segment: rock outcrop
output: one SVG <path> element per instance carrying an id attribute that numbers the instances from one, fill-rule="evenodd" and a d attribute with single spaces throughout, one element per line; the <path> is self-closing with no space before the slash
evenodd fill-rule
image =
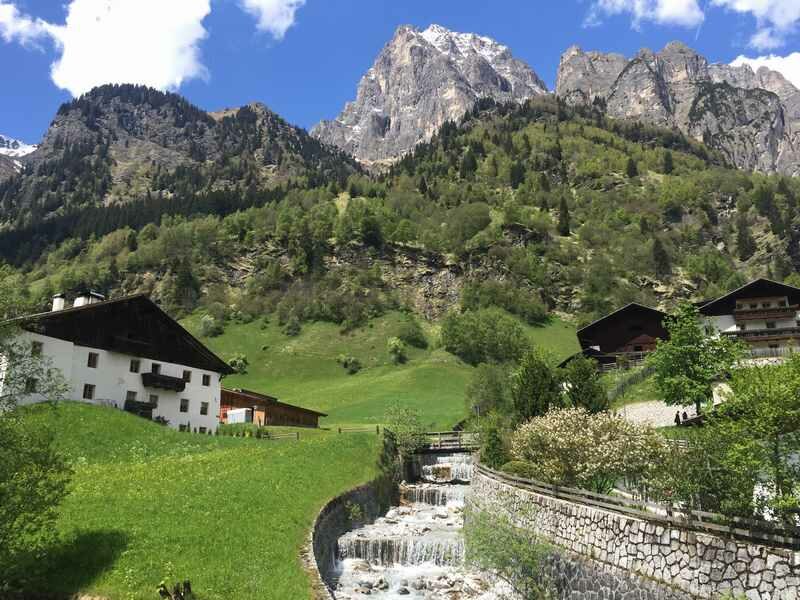
<path id="1" fill-rule="evenodd" d="M 364 163 L 390 161 L 403 155 L 420 142 L 429 139 L 447 120 L 457 120 L 473 107 L 479 98 L 492 98 L 499 101 L 520 101 L 547 92 L 546 85 L 527 64 L 514 58 L 508 48 L 489 38 L 471 34 L 453 32 L 436 24 L 423 31 L 410 26 L 401 26 L 359 83 L 356 100 L 347 104 L 337 120 L 320 122 L 312 131 L 312 135 L 351 154 Z"/>
<path id="2" fill-rule="evenodd" d="M 800 174 L 800 91 L 777 72 L 762 68 L 755 72 L 747 65 L 738 66 L 711 64 L 701 55 L 679 42 L 673 42 L 657 53 L 644 49 L 629 61 L 620 55 L 585 51 L 573 46 L 562 55 L 558 71 L 556 93 L 571 104 L 600 101 L 605 105 L 608 115 L 617 118 L 632 118 L 656 125 L 675 128 L 717 150 L 734 166 L 744 169 L 795 175 Z"/>

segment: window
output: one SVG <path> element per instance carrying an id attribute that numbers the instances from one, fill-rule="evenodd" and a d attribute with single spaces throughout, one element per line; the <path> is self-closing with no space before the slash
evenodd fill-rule
<path id="1" fill-rule="evenodd" d="M 180 412 L 185 413 L 189 412 L 189 399 L 184 398 L 180 400 Z"/>
<path id="2" fill-rule="evenodd" d="M 88 354 L 87 365 L 90 368 L 97 368 L 98 364 L 99 356 L 97 353 L 91 352 Z"/>
<path id="3" fill-rule="evenodd" d="M 787 302 L 785 300 L 781 300 L 778 302 L 778 306 L 781 307 L 785 307 L 787 306 Z"/>
<path id="4" fill-rule="evenodd" d="M 642 352 L 643 350 L 643 346 L 634 346 L 634 352 Z"/>
<path id="5" fill-rule="evenodd" d="M 28 378 L 25 382 L 25 393 L 36 393 L 38 385 L 38 380 L 35 378 Z"/>
<path id="6" fill-rule="evenodd" d="M 31 355 L 34 356 L 40 356 L 42 355 L 43 347 L 43 343 L 38 341 L 33 341 L 31 345 Z"/>
<path id="7" fill-rule="evenodd" d="M 150 395 L 149 398 L 149 403 L 155 408 L 157 408 L 159 399 L 158 395 Z"/>
<path id="8" fill-rule="evenodd" d="M 201 402 L 200 413 L 202 415 L 208 415 L 209 402 Z"/>
<path id="9" fill-rule="evenodd" d="M 775 350 L 779 349 L 779 345 L 777 344 L 771 344 L 770 343 L 769 348 Z"/>
<path id="10" fill-rule="evenodd" d="M 205 427 L 200 427 L 199 429 L 199 433 L 202 434 L 206 434 L 207 432 L 207 428 Z"/>
<path id="11" fill-rule="evenodd" d="M 130 362 L 129 372 L 134 373 L 139 373 L 140 371 L 141 364 L 140 360 L 136 359 L 132 359 Z"/>
<path id="12" fill-rule="evenodd" d="M 83 390 L 83 399 L 90 400 L 94 399 L 95 391 L 95 385 L 91 384 L 85 384 Z"/>
<path id="13" fill-rule="evenodd" d="M 207 374 L 203 374 L 202 379 L 202 385 L 207 387 L 210 386 L 211 378 L 211 376 Z"/>
<path id="14" fill-rule="evenodd" d="M 156 374 L 160 374 L 161 372 L 161 364 L 157 363 L 152 363 L 151 368 L 151 373 Z"/>
<path id="15" fill-rule="evenodd" d="M 776 327 L 776 323 L 774 322 L 768 322 L 770 321 L 766 322 L 766 328 L 769 329 L 775 329 Z"/>
<path id="16" fill-rule="evenodd" d="M 183 373 L 182 378 L 184 382 L 191 382 L 192 372 L 189 370 L 184 370 Z"/>
<path id="17" fill-rule="evenodd" d="M 187 425 L 183 424 L 180 424 L 179 427 L 179 431 L 181 432 L 185 432 L 188 430 Z"/>
<path id="18" fill-rule="evenodd" d="M 754 309 L 758 308 L 758 304 L 756 303 L 752 303 L 749 305 L 750 309 Z"/>
<path id="19" fill-rule="evenodd" d="M 126 394 L 126 402 L 130 401 L 131 402 L 135 402 L 137 399 L 137 392 L 135 391 L 127 391 Z"/>

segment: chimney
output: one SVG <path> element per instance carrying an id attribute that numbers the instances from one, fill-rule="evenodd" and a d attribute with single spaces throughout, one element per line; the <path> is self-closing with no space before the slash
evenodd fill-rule
<path id="1" fill-rule="evenodd" d="M 81 307 L 87 305 L 94 304 L 105 300 L 105 297 L 103 295 L 93 291 L 87 292 L 81 292 L 75 299 L 73 303 L 73 307 Z"/>
<path id="2" fill-rule="evenodd" d="M 58 311 L 63 310 L 66 306 L 66 295 L 60 293 L 53 296 L 52 301 L 52 311 Z"/>

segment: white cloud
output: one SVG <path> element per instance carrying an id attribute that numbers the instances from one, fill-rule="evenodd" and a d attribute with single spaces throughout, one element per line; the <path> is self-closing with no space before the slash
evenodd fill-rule
<path id="1" fill-rule="evenodd" d="M 200 60 L 199 43 L 207 36 L 202 22 L 210 12 L 210 0 L 183 0 L 179 2 L 158 0 L 73 0 L 66 6 L 67 16 L 64 24 L 53 24 L 24 15 L 14 5 L 0 2 L 0 33 L 6 42 L 17 41 L 25 45 L 50 38 L 60 55 L 51 66 L 51 78 L 57 86 L 77 96 L 96 86 L 108 83 L 129 83 L 144 84 L 160 89 L 175 89 L 186 80 L 206 76 L 206 70 Z"/>
<path id="2" fill-rule="evenodd" d="M 295 12 L 305 4 L 305 0 L 240 0 L 242 8 L 256 18 L 258 29 L 268 32 L 278 40 L 282 39 L 286 32 L 295 22 Z"/>
<path id="3" fill-rule="evenodd" d="M 24 45 L 29 45 L 34 43 L 41 38 L 47 36 L 49 27 L 47 23 L 39 19 L 33 19 L 20 13 L 16 6 L 2 1 L 0 1 L 0 36 L 4 41 L 9 42 L 16 41 Z"/>
<path id="4" fill-rule="evenodd" d="M 755 70 L 763 66 L 775 71 L 779 72 L 797 87 L 800 89 L 800 52 L 795 52 L 785 56 L 771 55 L 754 58 L 750 58 L 745 56 L 739 56 L 731 64 L 736 67 L 747 63 Z"/>
<path id="5" fill-rule="evenodd" d="M 634 28 L 638 28 L 642 22 L 649 21 L 661 24 L 676 25 L 686 27 L 694 27 L 700 25 L 704 19 L 704 14 L 699 5 L 697 0 L 594 0 L 586 21 L 588 25 L 598 24 L 604 16 L 631 14 Z"/>
<path id="6" fill-rule="evenodd" d="M 712 0 L 712 4 L 742 14 L 748 14 L 754 17 L 757 23 L 757 30 L 750 40 L 749 45 L 760 50 L 770 50 L 785 45 L 787 35 L 793 32 L 800 21 L 800 0 Z"/>

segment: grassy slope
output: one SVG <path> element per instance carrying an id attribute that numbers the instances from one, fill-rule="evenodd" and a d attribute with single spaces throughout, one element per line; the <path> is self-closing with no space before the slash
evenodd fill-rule
<path id="1" fill-rule="evenodd" d="M 257 322 L 246 324 L 229 324 L 223 336 L 202 340 L 224 358 L 241 351 L 249 358 L 250 366 L 247 374 L 226 378 L 225 385 L 246 388 L 276 395 L 284 401 L 328 413 L 322 425 L 381 423 L 388 407 L 396 401 L 419 409 L 427 427 L 437 429 L 451 427 L 464 417 L 464 391 L 471 375 L 471 367 L 441 349 L 409 349 L 409 361 L 401 366 L 392 365 L 387 349 L 387 340 L 396 334 L 400 321 L 399 314 L 390 313 L 351 333 L 341 334 L 338 326 L 326 323 L 305 324 L 299 337 L 286 337 L 274 322 L 264 326 Z M 555 319 L 545 327 L 527 328 L 534 343 L 548 349 L 558 359 L 577 351 L 574 327 Z M 348 375 L 335 359 L 342 354 L 357 357 L 365 368 L 355 375 Z M 195 315 L 184 323 L 195 332 L 199 320 Z M 436 340 L 435 326 L 429 326 L 429 339 Z"/>
<path id="2" fill-rule="evenodd" d="M 203 600 L 250 598 L 308 598 L 308 581 L 298 562 L 298 553 L 317 511 L 329 498 L 373 477 L 378 440 L 376 435 L 303 432 L 300 442 L 284 441 L 274 442 L 181 434 L 115 410 L 65 402 L 55 408 L 41 405 L 26 409 L 28 423 L 37 426 L 54 426 L 57 442 L 76 467 L 72 492 L 62 506 L 58 526 L 64 541 L 40 566 L 45 570 L 39 588 L 62 593 L 82 592 L 117 599 L 151 599 L 160 580 L 189 579 Z"/>

